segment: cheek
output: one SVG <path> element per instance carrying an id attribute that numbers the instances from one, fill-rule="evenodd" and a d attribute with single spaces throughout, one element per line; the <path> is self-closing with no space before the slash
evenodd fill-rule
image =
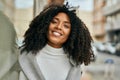
<path id="1" fill-rule="evenodd" d="M 70 34 L 70 31 L 65 31 L 67 32 L 65 36 L 65 40 L 67 40 Z"/>
<path id="2" fill-rule="evenodd" d="M 70 29 L 66 31 L 66 35 L 69 36 L 71 32 L 71 29 Z"/>

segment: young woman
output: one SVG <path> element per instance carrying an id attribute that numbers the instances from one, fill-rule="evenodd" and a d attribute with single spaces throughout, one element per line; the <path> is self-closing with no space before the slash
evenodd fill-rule
<path id="1" fill-rule="evenodd" d="M 68 5 L 54 5 L 52 4 L 45 8 L 39 15 L 34 18 L 24 36 L 25 38 L 23 43 L 24 43 L 22 47 L 21 54 L 19 58 L 19 62 L 25 76 L 30 80 L 80 80 L 81 74 L 80 66 L 83 62 L 86 66 L 87 65 L 90 63 L 90 59 L 93 54 L 91 47 L 91 43 L 92 39 L 88 30 L 86 26 L 77 16 L 74 9 L 72 11 Z"/>

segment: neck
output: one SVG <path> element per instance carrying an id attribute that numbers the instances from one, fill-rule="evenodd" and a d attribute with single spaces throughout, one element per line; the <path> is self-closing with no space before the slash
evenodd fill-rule
<path id="1" fill-rule="evenodd" d="M 57 44 L 53 44 L 49 42 L 48 41 L 48 45 L 54 48 L 61 48 L 62 46 L 63 45 Z"/>

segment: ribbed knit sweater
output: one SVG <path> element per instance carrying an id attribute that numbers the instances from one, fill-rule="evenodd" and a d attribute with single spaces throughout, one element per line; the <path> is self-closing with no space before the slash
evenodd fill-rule
<path id="1" fill-rule="evenodd" d="M 66 78 L 71 67 L 70 62 L 69 64 L 69 60 L 67 56 L 64 52 L 63 48 L 54 48 L 48 45 L 46 45 L 43 49 L 38 52 L 40 53 L 37 53 L 36 59 L 40 69 L 42 73 L 46 80 L 66 80 Z"/>

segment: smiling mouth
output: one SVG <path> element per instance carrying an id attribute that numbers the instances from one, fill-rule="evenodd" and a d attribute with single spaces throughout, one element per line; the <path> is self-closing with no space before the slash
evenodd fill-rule
<path id="1" fill-rule="evenodd" d="M 54 31 L 52 32 L 55 36 L 59 37 L 63 35 L 62 34 L 58 32 Z"/>

